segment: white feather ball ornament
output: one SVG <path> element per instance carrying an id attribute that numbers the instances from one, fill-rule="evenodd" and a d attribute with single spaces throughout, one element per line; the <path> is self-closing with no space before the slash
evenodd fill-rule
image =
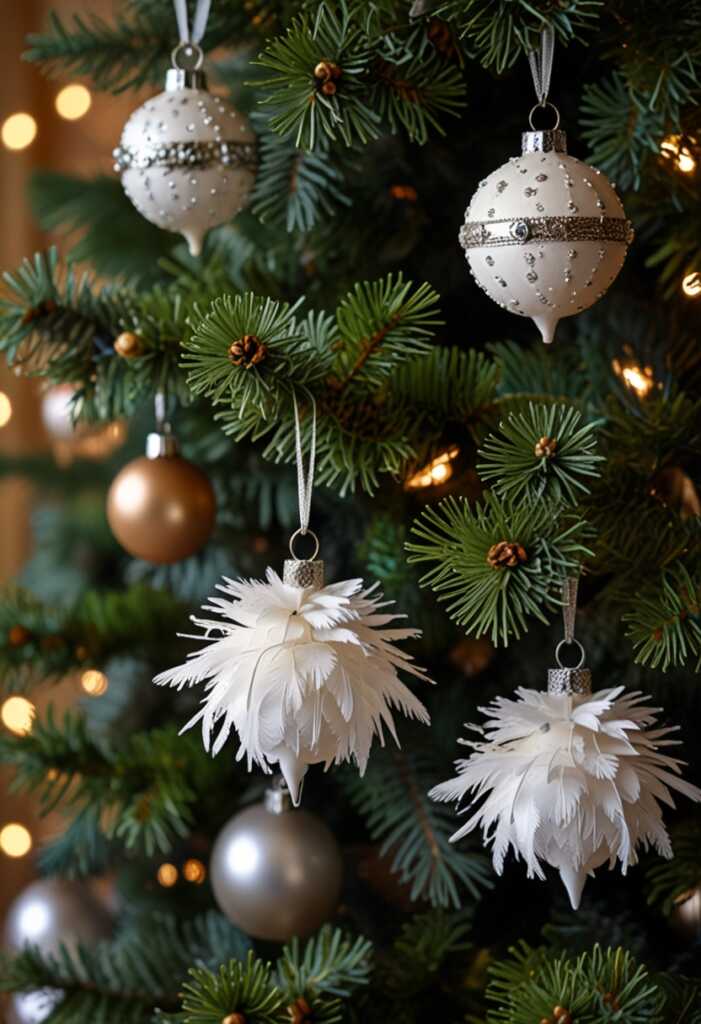
<path id="1" fill-rule="evenodd" d="M 284 578 L 268 568 L 266 581 L 225 580 L 219 587 L 224 597 L 213 597 L 204 609 L 219 615 L 220 620 L 192 618 L 204 631 L 207 647 L 191 656 L 189 662 L 156 676 L 155 683 L 181 688 L 204 682 L 206 693 L 200 710 L 185 728 L 200 724 L 206 749 L 218 754 L 234 729 L 240 742 L 236 759 L 247 758 L 249 770 L 254 762 L 268 773 L 276 763 L 284 777 L 295 805 L 299 805 L 301 784 L 308 765 L 324 761 L 325 767 L 353 758 L 363 774 L 375 736 L 382 742 L 384 728 L 398 742 L 391 708 L 429 724 L 428 711 L 398 677 L 398 668 L 425 681 L 427 677 L 394 642 L 419 635 L 415 629 L 391 625 L 401 616 L 388 612 L 377 586 L 365 588 L 360 578 L 323 586 L 323 562 L 292 559 L 285 563 Z"/>
<path id="2" fill-rule="evenodd" d="M 574 909 L 578 908 L 587 876 L 608 860 L 610 869 L 619 861 L 623 873 L 638 860 L 637 849 L 652 847 L 665 858 L 672 858 L 671 844 L 662 817 L 660 802 L 674 807 L 671 790 L 701 801 L 701 790 L 680 778 L 682 762 L 661 751 L 677 742 L 669 737 L 675 727 L 657 728 L 655 715 L 660 709 L 645 707 L 646 698 L 639 692 L 625 693 L 622 686 L 592 694 L 589 670 L 561 668 L 550 670 L 548 693 L 519 688 L 515 700 L 498 697 L 483 711 L 489 718 L 484 726 L 471 726 L 484 736 L 481 741 L 462 741 L 474 751 L 469 757 L 456 762 L 458 776 L 435 787 L 429 795 L 440 801 L 462 801 L 470 793 L 479 807 L 450 839 L 454 842 L 481 825 L 485 842 L 492 845 L 494 871 L 501 875 L 509 847 L 526 862 L 528 877 L 544 878 L 543 863 L 558 869 Z"/>

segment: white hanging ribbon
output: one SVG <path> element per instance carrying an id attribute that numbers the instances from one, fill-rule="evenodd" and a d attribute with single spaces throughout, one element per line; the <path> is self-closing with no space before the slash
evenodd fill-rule
<path id="1" fill-rule="evenodd" d="M 300 526 L 299 532 L 304 535 L 308 532 L 314 479 L 316 451 L 316 433 L 317 423 L 316 402 L 312 398 L 312 418 L 310 452 L 306 474 L 305 473 L 302 444 L 300 417 L 296 395 L 293 396 L 295 419 L 295 436 Z"/>
<path id="2" fill-rule="evenodd" d="M 572 644 L 575 640 L 575 624 L 577 609 L 578 577 L 570 577 L 565 579 L 563 586 L 563 612 L 564 634 L 565 643 Z"/>
<path id="3" fill-rule="evenodd" d="M 550 88 L 553 61 L 555 37 L 553 28 L 549 26 L 542 31 L 540 51 L 534 50 L 528 54 L 528 58 L 538 103 L 542 106 L 546 105 Z"/>
<path id="4" fill-rule="evenodd" d="M 188 19 L 187 0 L 173 0 L 175 12 L 181 43 L 188 43 L 199 44 L 204 36 L 206 28 L 212 0 L 197 0 L 196 8 L 191 30 Z"/>

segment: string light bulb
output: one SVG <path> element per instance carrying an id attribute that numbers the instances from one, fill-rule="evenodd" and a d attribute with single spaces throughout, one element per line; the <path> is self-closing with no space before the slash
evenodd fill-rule
<path id="1" fill-rule="evenodd" d="M 460 453 L 458 446 L 453 446 L 440 454 L 406 480 L 405 488 L 411 490 L 420 489 L 445 483 L 454 473 L 453 463 Z"/>
<path id="2" fill-rule="evenodd" d="M 0 711 L 0 718 L 7 729 L 17 735 L 26 735 L 31 731 L 35 714 L 35 706 L 30 700 L 20 696 L 12 696 L 5 700 Z"/>
<path id="3" fill-rule="evenodd" d="M 88 669 L 82 673 L 80 683 L 83 690 L 86 694 L 92 697 L 98 697 L 104 694 L 108 688 L 109 683 L 106 675 L 101 671 L 94 669 Z"/>
<path id="4" fill-rule="evenodd" d="M 197 859 L 191 858 L 186 861 L 182 870 L 183 876 L 187 881 L 198 885 L 204 883 L 206 876 L 206 869 L 203 863 Z"/>
<path id="5" fill-rule="evenodd" d="M 692 298 L 698 297 L 701 292 L 701 275 L 698 271 L 694 271 L 684 276 L 682 283 L 682 289 L 685 295 Z"/>
<path id="6" fill-rule="evenodd" d="M 27 148 L 35 139 L 37 132 L 37 124 L 33 116 L 25 112 L 16 112 L 5 119 L 0 130 L 0 137 L 4 146 L 8 149 L 17 151 Z"/>
<path id="7" fill-rule="evenodd" d="M 82 118 L 90 109 L 92 102 L 91 92 L 83 85 L 79 83 L 71 83 L 60 90 L 55 99 L 55 107 L 59 115 L 66 120 L 73 121 Z"/>
<path id="8" fill-rule="evenodd" d="M 669 135 L 662 141 L 660 149 L 661 153 L 665 158 L 673 160 L 676 169 L 683 173 L 688 174 L 693 173 L 696 168 L 696 161 L 688 146 L 684 144 L 682 135 Z"/>
<path id="9" fill-rule="evenodd" d="M 16 859 L 24 857 L 32 848 L 32 839 L 31 834 L 26 827 L 18 823 L 13 822 L 5 825 L 0 831 L 0 849 L 5 855 Z"/>
<path id="10" fill-rule="evenodd" d="M 0 391 L 0 428 L 4 427 L 10 421 L 12 414 L 12 404 L 8 395 Z"/>
<path id="11" fill-rule="evenodd" d="M 648 366 L 642 367 L 635 364 L 624 364 L 615 358 L 612 361 L 612 367 L 617 376 L 621 379 L 628 389 L 634 391 L 640 398 L 644 398 L 654 387 L 654 380 L 652 367 Z"/>
<path id="12" fill-rule="evenodd" d="M 179 875 L 178 869 L 174 864 L 166 862 L 159 867 L 157 874 L 157 880 L 162 887 L 168 888 L 172 887 L 177 883 Z"/>

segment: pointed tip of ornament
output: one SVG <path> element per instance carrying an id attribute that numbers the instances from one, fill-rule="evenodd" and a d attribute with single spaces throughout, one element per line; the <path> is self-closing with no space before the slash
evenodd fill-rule
<path id="1" fill-rule="evenodd" d="M 281 751 L 278 760 L 280 771 L 284 779 L 289 792 L 290 798 L 294 807 L 299 807 L 301 801 L 303 780 L 308 766 L 300 760 L 292 751 Z"/>
<path id="2" fill-rule="evenodd" d="M 561 879 L 567 891 L 570 900 L 571 906 L 574 911 L 578 910 L 580 906 L 582 894 L 588 873 L 585 867 L 576 868 L 561 865 L 559 869 Z"/>
<path id="3" fill-rule="evenodd" d="M 533 317 L 534 322 L 538 328 L 541 334 L 543 342 L 548 345 L 553 342 L 559 318 L 541 317 Z"/>
<path id="4" fill-rule="evenodd" d="M 201 235 L 190 232 L 182 232 L 183 236 L 187 243 L 190 255 L 194 257 L 200 256 L 202 251 L 203 239 Z"/>

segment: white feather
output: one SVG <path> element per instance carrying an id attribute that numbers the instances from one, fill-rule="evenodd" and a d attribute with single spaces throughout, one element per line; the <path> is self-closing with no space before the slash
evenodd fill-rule
<path id="1" fill-rule="evenodd" d="M 558 869 L 574 908 L 578 907 L 586 877 L 608 860 L 611 867 L 620 862 L 623 873 L 638 860 L 637 846 L 653 846 L 663 857 L 673 856 L 659 802 L 675 806 L 670 791 L 675 790 L 695 801 L 701 801 L 701 790 L 679 777 L 683 763 L 658 751 L 668 745 L 669 728 L 656 729 L 655 710 L 642 705 L 646 698 L 638 692 L 625 694 L 621 686 L 591 695 L 556 695 L 524 689 L 516 690 L 517 701 L 498 697 L 486 708 L 480 709 L 488 719 L 484 727 L 472 726 L 485 738 L 467 743 L 474 750 L 470 757 L 456 761 L 456 776 L 434 788 L 430 794 L 435 800 L 460 802 L 471 794 L 473 815 L 450 837 L 453 842 L 481 826 L 485 843 L 492 846 L 493 867 L 500 875 L 509 847 L 526 862 L 529 877 L 543 878 L 542 862 Z"/>
<path id="2" fill-rule="evenodd" d="M 217 588 L 224 596 L 211 597 L 204 610 L 220 615 L 224 621 L 193 618 L 208 646 L 190 655 L 186 663 L 159 674 L 153 682 L 180 688 L 204 682 L 205 695 L 200 710 L 183 728 L 201 724 L 204 746 L 216 755 L 235 728 L 240 744 L 236 756 L 269 772 L 278 763 L 296 804 L 299 800 L 301 781 L 309 763 L 331 764 L 354 758 L 362 774 L 365 769 L 374 737 L 383 743 L 383 727 L 397 740 L 392 708 L 428 724 L 428 712 L 396 674 L 401 669 L 427 682 L 431 681 L 394 642 L 419 635 L 415 629 L 390 627 L 401 616 L 387 611 L 377 584 L 365 589 L 362 579 L 341 581 L 319 589 L 287 586 L 272 569 L 267 569 L 267 581 L 225 579 Z"/>

